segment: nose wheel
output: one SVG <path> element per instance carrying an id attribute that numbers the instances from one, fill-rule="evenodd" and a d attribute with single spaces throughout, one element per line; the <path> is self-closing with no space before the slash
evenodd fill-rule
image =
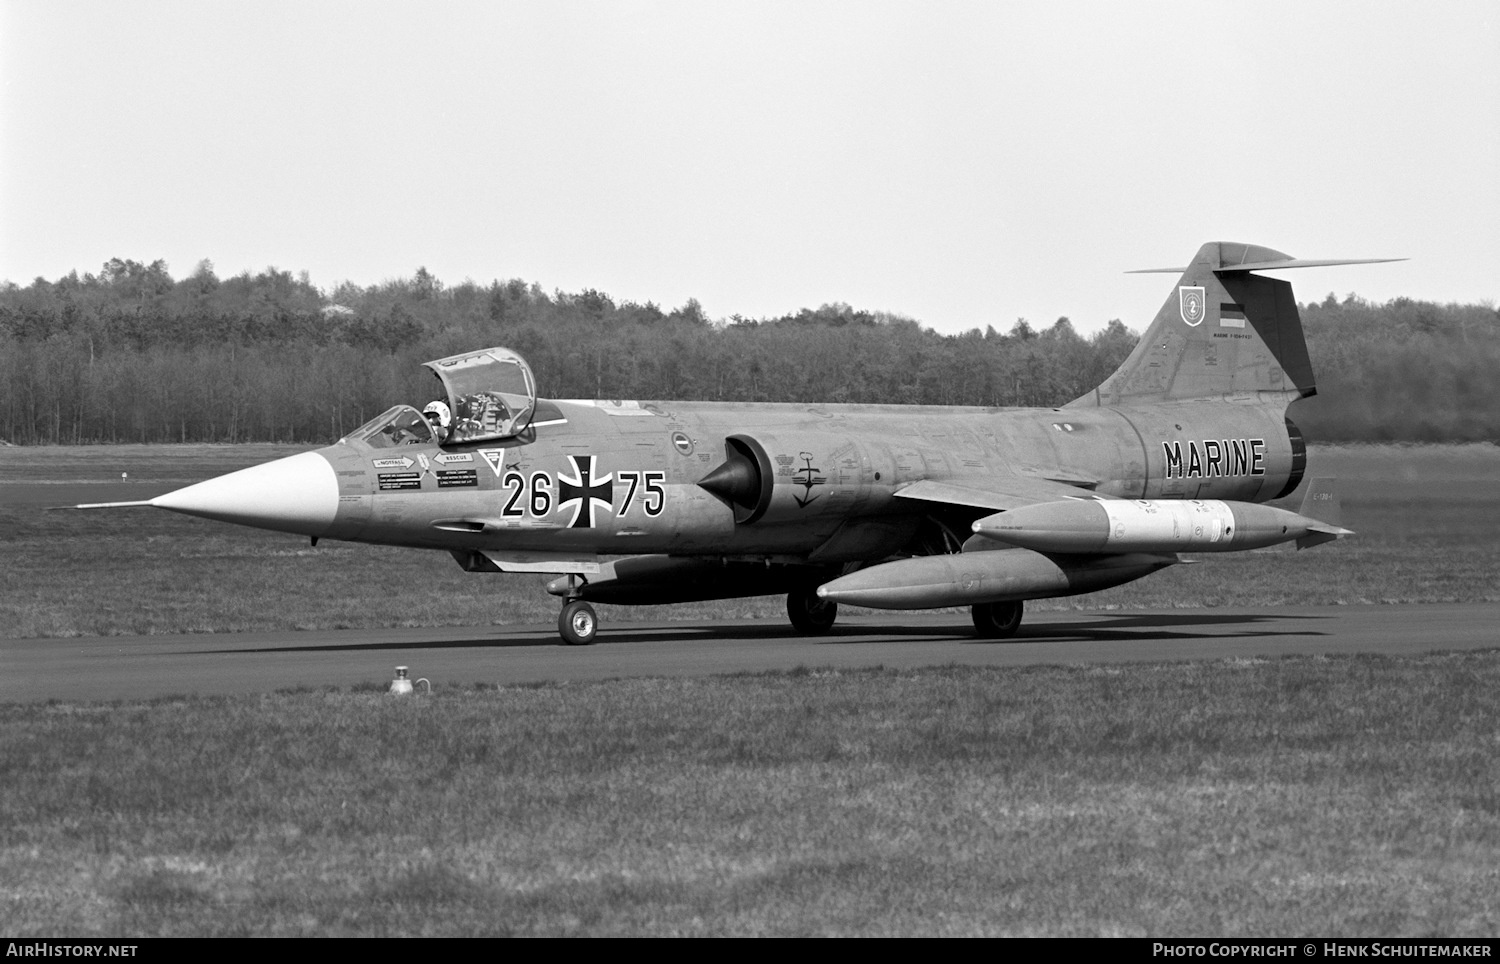
<path id="1" fill-rule="evenodd" d="M 575 600 L 565 604 L 559 616 L 558 629 L 563 641 L 569 645 L 589 645 L 594 642 L 598 627 L 598 620 L 595 611 L 588 603 Z"/>

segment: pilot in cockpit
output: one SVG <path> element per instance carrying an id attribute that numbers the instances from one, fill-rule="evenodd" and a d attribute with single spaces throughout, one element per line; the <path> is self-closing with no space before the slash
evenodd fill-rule
<path id="1" fill-rule="evenodd" d="M 450 409 L 446 402 L 439 400 L 434 400 L 424 408 L 423 415 L 431 427 L 436 440 L 440 444 L 446 440 L 449 434 L 452 419 Z"/>

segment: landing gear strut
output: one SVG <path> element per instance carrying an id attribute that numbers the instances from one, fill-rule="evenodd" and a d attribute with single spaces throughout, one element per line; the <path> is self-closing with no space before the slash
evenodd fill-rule
<path id="1" fill-rule="evenodd" d="M 574 600 L 566 603 L 563 607 L 558 620 L 558 630 L 564 642 L 569 645 L 588 645 L 594 642 L 598 627 L 597 615 L 589 604 L 580 600 Z"/>
<path id="2" fill-rule="evenodd" d="M 567 577 L 567 586 L 564 604 L 558 619 L 558 630 L 563 642 L 569 645 L 589 645 L 593 643 L 598 629 L 598 618 L 593 608 L 581 599 L 583 585 L 587 580 L 574 573 L 569 573 Z"/>
<path id="3" fill-rule="evenodd" d="M 817 596 L 815 587 L 793 590 L 787 597 L 787 611 L 793 627 L 798 631 L 807 635 L 818 635 L 828 632 L 834 624 L 837 614 L 837 604 L 824 600 Z"/>
<path id="4" fill-rule="evenodd" d="M 1023 601 L 1008 602 L 977 604 L 972 606 L 972 615 L 977 634 L 981 638 L 997 639 L 1013 637 L 1022 621 Z"/>

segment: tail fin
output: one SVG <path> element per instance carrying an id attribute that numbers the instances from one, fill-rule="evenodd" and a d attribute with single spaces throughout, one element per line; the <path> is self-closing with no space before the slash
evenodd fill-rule
<path id="1" fill-rule="evenodd" d="M 1261 246 L 1216 241 L 1202 246 L 1187 268 L 1146 269 L 1150 273 L 1182 272 L 1177 285 L 1126 362 L 1094 391 L 1072 402 L 1070 406 L 1121 405 L 1230 396 L 1280 396 L 1287 402 L 1317 393 L 1297 306 L 1289 283 L 1249 273 L 1253 270 L 1363 263 L 1368 260 L 1300 260 Z"/>

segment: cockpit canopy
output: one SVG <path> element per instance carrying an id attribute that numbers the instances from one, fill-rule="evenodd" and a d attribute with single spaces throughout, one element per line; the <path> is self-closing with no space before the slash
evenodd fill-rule
<path id="1" fill-rule="evenodd" d="M 445 425 L 436 425 L 410 405 L 397 405 L 348 435 L 345 440 L 355 440 L 378 449 L 421 444 L 453 444 L 510 439 L 525 433 L 530 425 L 536 406 L 535 379 L 526 361 L 514 352 L 498 347 L 453 356 L 424 363 L 440 380 L 451 420 Z"/>
<path id="2" fill-rule="evenodd" d="M 521 434 L 530 425 L 536 402 L 535 380 L 529 366 L 521 356 L 504 348 L 497 347 L 456 355 L 425 363 L 436 375 L 444 387 L 452 418 L 446 444 L 507 439 Z"/>

